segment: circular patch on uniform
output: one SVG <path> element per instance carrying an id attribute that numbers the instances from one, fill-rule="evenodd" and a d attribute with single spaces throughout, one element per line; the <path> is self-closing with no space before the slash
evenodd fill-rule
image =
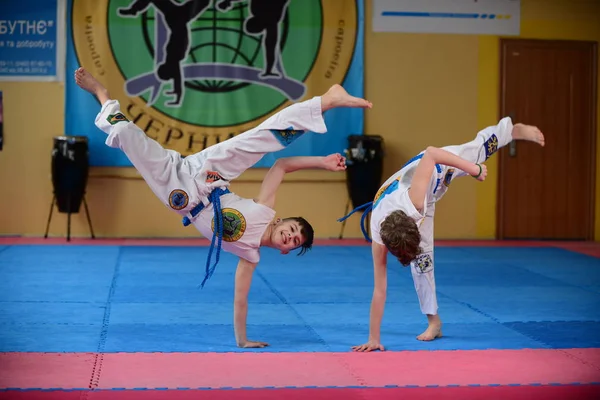
<path id="1" fill-rule="evenodd" d="M 172 208 L 176 210 L 180 210 L 184 208 L 188 205 L 189 199 L 188 194 L 184 191 L 180 189 L 175 189 L 170 193 L 169 198 L 169 203 Z"/>
<path id="2" fill-rule="evenodd" d="M 432 270 L 433 268 L 433 262 L 432 258 L 430 254 L 422 254 L 417 257 L 415 261 L 415 265 L 420 273 L 426 273 Z"/>
<path id="3" fill-rule="evenodd" d="M 222 208 L 223 224 L 223 240 L 227 242 L 234 242 L 239 240 L 243 235 L 246 229 L 246 221 L 244 216 L 237 210 L 230 208 Z M 214 216 L 210 227 L 214 233 Z"/>

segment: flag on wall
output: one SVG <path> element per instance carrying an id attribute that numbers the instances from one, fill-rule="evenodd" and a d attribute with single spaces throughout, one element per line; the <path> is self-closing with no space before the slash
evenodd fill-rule
<path id="1" fill-rule="evenodd" d="M 71 75 L 80 66 L 86 68 L 109 90 L 111 97 L 118 100 L 127 117 L 165 147 L 189 155 L 250 129 L 288 105 L 322 94 L 333 84 L 342 84 L 350 94 L 363 97 L 363 39 L 364 11 L 363 0 L 164 0 L 70 0 L 68 8 L 67 73 L 65 127 L 67 135 L 89 136 L 91 166 L 131 166 L 124 153 L 104 145 L 105 135 L 93 125 L 100 106 L 93 97 L 76 86 Z M 359 109 L 335 109 L 325 115 L 328 135 L 305 135 L 289 148 L 263 158 L 256 167 L 269 167 L 279 156 L 320 155 L 344 151 L 349 134 L 363 134 L 363 111 Z"/>

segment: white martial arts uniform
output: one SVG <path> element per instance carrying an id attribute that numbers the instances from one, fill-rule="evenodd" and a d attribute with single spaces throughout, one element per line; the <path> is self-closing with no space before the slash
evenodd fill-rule
<path id="1" fill-rule="evenodd" d="M 213 206 L 208 197 L 215 188 L 227 189 L 231 181 L 258 162 L 265 154 L 282 150 L 307 131 L 325 134 L 327 130 L 322 113 L 320 96 L 309 100 L 291 105 L 269 118 L 257 127 L 188 157 L 184 158 L 177 152 L 163 147 L 144 133 L 135 123 L 131 122 L 121 113 L 118 101 L 112 100 L 105 103 L 96 118 L 95 125 L 107 134 L 106 145 L 120 149 L 124 152 L 158 198 L 167 206 L 189 220 L 207 238 L 212 238 L 214 225 Z M 250 199 L 244 199 L 232 193 L 226 193 L 219 198 L 224 222 L 222 249 L 257 264 L 260 257 L 259 249 L 262 236 L 275 215 L 275 211 Z M 206 207 L 194 217 L 190 212 L 201 203 Z"/>
<path id="2" fill-rule="evenodd" d="M 453 179 L 457 177 L 469 175 L 465 171 L 442 165 L 436 165 L 425 201 L 424 208 L 421 213 L 414 206 L 408 194 L 412 179 L 423 152 L 406 164 L 403 168 L 388 179 L 378 192 L 373 203 L 370 227 L 373 242 L 383 245 L 380 233 L 380 227 L 385 218 L 394 211 L 402 210 L 418 224 L 421 237 L 420 245 L 423 251 L 410 265 L 411 271 L 421 310 L 423 314 L 436 315 L 438 308 L 435 286 L 434 269 L 434 219 L 435 203 L 443 197 Z M 513 126 L 511 119 L 506 117 L 495 126 L 488 127 L 479 132 L 473 141 L 460 145 L 443 147 L 443 149 L 459 156 L 464 159 L 474 163 L 482 163 L 500 148 L 511 142 L 512 138 L 511 134 Z"/>

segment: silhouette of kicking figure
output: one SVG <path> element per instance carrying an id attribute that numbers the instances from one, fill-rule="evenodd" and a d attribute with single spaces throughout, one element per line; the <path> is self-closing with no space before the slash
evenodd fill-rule
<path id="1" fill-rule="evenodd" d="M 248 34 L 258 35 L 264 32 L 263 39 L 263 48 L 265 52 L 265 68 L 260 77 L 280 77 L 279 72 L 274 71 L 279 53 L 280 48 L 279 25 L 284 15 L 290 0 L 248 0 L 250 12 L 250 16 L 245 20 L 245 29 Z M 226 11 L 230 9 L 233 4 L 244 0 L 223 0 L 216 6 L 222 11 Z"/>
<path id="2" fill-rule="evenodd" d="M 190 49 L 190 32 L 188 24 L 195 19 L 203 12 L 207 9 L 210 4 L 211 0 L 193 0 L 183 3 L 174 3 L 170 0 L 135 0 L 126 8 L 120 8 L 118 12 L 120 16 L 127 17 L 135 16 L 144 11 L 151 5 L 161 12 L 167 25 L 169 32 L 165 53 L 164 61 L 158 65 L 156 72 L 159 79 L 166 82 L 173 80 L 173 90 L 166 93 L 169 95 L 176 95 L 175 99 L 166 104 L 173 105 L 178 105 L 181 103 L 184 86 L 182 76 L 181 62 L 186 59 Z"/>
<path id="3" fill-rule="evenodd" d="M 224 222 L 224 226 L 223 231 L 226 236 L 230 237 L 234 236 L 235 233 L 238 227 L 241 223 L 241 221 L 237 220 L 233 217 L 229 217 L 225 215 L 223 215 Z"/>

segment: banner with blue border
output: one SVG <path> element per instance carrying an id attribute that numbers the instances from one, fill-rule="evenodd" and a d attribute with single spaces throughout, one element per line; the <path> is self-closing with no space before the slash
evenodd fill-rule
<path id="1" fill-rule="evenodd" d="M 51 81 L 62 80 L 64 69 L 64 31 L 66 0 L 2 0 L 0 4 L 0 81 Z"/>
<path id="2" fill-rule="evenodd" d="M 515 0 L 410 0 L 373 0 L 373 31 L 378 32 L 396 32 L 419 33 L 494 35 L 520 35 L 520 20 L 521 0 Z"/>
<path id="3" fill-rule="evenodd" d="M 124 115 L 163 146 L 187 156 L 253 128 L 285 106 L 323 94 L 332 84 L 340 84 L 352 95 L 362 97 L 364 77 L 364 6 L 362 0 L 271 0 L 267 7 L 259 0 L 171 0 L 156 2 L 145 0 L 69 0 L 67 16 L 67 66 L 65 134 L 88 136 L 91 166 L 132 166 L 123 153 L 104 144 L 106 135 L 93 124 L 101 105 L 91 95 L 78 87 L 71 76 L 77 68 L 84 67 L 108 89 L 111 97 L 119 101 Z M 264 157 L 255 167 L 269 167 L 279 157 L 324 155 L 345 150 L 349 134 L 363 134 L 363 109 L 336 109 L 325 114 L 328 134 L 305 134 L 284 150 Z"/>

